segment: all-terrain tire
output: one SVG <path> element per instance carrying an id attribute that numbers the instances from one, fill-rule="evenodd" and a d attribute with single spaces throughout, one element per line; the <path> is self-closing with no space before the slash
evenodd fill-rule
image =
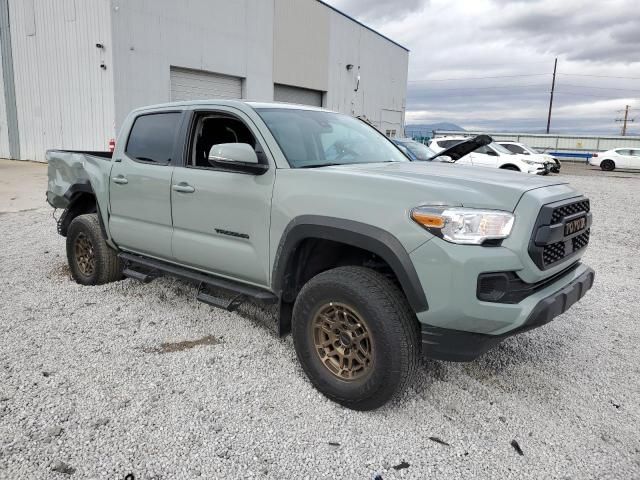
<path id="1" fill-rule="evenodd" d="M 349 408 L 357 410 L 370 410 L 380 407 L 402 391 L 411 380 L 419 363 L 420 342 L 418 321 L 402 292 L 392 281 L 380 273 L 364 267 L 348 266 L 325 271 L 314 277 L 304 285 L 297 298 L 293 310 L 292 333 L 297 356 L 305 372 L 315 387 L 328 398 Z M 337 306 L 353 313 L 356 319 L 360 319 L 370 335 L 369 341 L 371 362 L 361 377 L 345 380 L 340 378 L 325 364 L 327 356 L 323 361 L 324 348 L 317 349 L 318 326 L 316 320 L 324 308 L 331 308 Z"/>
<path id="2" fill-rule="evenodd" d="M 601 162 L 600 166 L 603 171 L 613 171 L 615 168 L 615 164 L 614 160 L 606 159 Z"/>
<path id="3" fill-rule="evenodd" d="M 66 240 L 66 248 L 68 263 L 72 276 L 77 283 L 84 285 L 97 285 L 104 284 L 122 279 L 122 266 L 116 252 L 107 245 L 102 234 L 97 213 L 80 215 L 73 220 L 68 229 Z"/>

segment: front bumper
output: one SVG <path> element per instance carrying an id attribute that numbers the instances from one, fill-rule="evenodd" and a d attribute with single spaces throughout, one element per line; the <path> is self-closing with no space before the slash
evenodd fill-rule
<path id="1" fill-rule="evenodd" d="M 575 303 L 580 300 L 593 285 L 595 274 L 591 268 L 585 267 L 581 274 L 557 290 L 538 300 L 523 324 L 507 332 L 497 335 L 491 335 L 445 328 L 422 324 L 422 347 L 424 355 L 435 359 L 453 361 L 471 361 L 495 346 L 508 337 L 547 324 L 557 316 L 565 312 Z"/>

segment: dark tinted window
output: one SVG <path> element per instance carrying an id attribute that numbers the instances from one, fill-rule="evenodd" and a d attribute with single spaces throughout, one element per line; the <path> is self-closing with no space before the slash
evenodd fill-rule
<path id="1" fill-rule="evenodd" d="M 169 163 L 173 154 L 176 136 L 181 118 L 181 113 L 165 113 L 145 115 L 141 116 L 136 119 L 131 131 L 126 148 L 126 152 L 128 156 L 135 160 L 163 164 Z"/>
<path id="2" fill-rule="evenodd" d="M 517 145 L 511 144 L 500 144 L 505 148 L 513 153 L 520 154 L 528 154 L 523 148 Z"/>
<path id="3" fill-rule="evenodd" d="M 449 148 L 462 142 L 464 140 L 444 140 L 442 141 L 438 141 L 438 144 L 442 147 L 446 149 L 447 148 Z"/>

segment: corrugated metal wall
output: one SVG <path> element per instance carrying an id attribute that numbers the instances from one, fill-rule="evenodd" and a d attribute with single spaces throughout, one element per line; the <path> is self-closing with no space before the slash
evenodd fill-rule
<path id="1" fill-rule="evenodd" d="M 0 158 L 11 158 L 9 145 L 8 124 L 5 97 L 5 87 L 4 87 L 6 80 L 4 77 L 3 61 L 5 60 L 1 53 L 4 49 L 4 43 L 0 52 Z M 8 33 L 4 24 L 0 25 L 3 31 L 0 34 L 3 34 L 0 41 L 4 42 L 5 36 L 4 38 L 5 31 Z"/>
<path id="2" fill-rule="evenodd" d="M 274 87 L 274 101 L 279 102 L 308 105 L 322 107 L 323 97 L 323 92 L 299 87 L 292 87 L 287 85 L 275 84 Z"/>
<path id="3" fill-rule="evenodd" d="M 171 101 L 178 101 L 221 98 L 228 99 L 242 99 L 242 80 L 241 78 L 201 71 L 171 67 L 170 70 L 171 92 Z"/>
<path id="4" fill-rule="evenodd" d="M 110 40 L 110 0 L 9 0 L 11 24 L 21 158 L 41 161 L 45 161 L 45 150 L 53 148 L 107 150 L 108 139 L 114 136 L 113 71 Z M 95 47 L 98 42 L 104 44 L 104 49 Z M 103 61 L 106 69 L 100 68 Z"/>

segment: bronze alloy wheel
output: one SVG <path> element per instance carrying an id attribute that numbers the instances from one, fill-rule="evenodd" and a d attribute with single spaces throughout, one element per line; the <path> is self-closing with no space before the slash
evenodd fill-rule
<path id="1" fill-rule="evenodd" d="M 95 257 L 93 245 L 89 238 L 84 233 L 80 233 L 75 239 L 74 248 L 76 262 L 81 274 L 89 278 L 95 271 Z"/>
<path id="2" fill-rule="evenodd" d="M 348 305 L 332 302 L 319 308 L 312 322 L 313 338 L 316 352 L 323 365 L 334 375 L 343 381 L 352 381 L 364 377 L 371 371 L 373 362 L 373 350 L 371 336 L 366 324 L 358 313 Z"/>

